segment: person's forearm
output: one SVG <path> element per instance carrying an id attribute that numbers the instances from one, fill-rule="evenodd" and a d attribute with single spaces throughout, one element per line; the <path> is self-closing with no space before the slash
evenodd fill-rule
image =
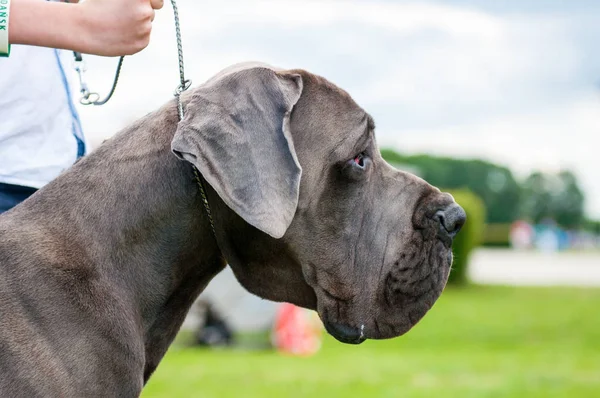
<path id="1" fill-rule="evenodd" d="M 12 0 L 9 24 L 9 43 L 14 44 L 24 44 L 73 50 L 85 53 L 110 56 L 133 54 L 145 48 L 149 41 L 152 22 L 154 18 L 154 10 L 162 8 L 163 0 L 89 0 L 76 4 L 35 0 Z"/>
<path id="2" fill-rule="evenodd" d="M 84 18 L 79 7 L 72 4 L 34 0 L 12 0 L 9 30 L 9 41 L 13 44 L 23 44 L 75 50 L 84 52 L 86 31 Z"/>

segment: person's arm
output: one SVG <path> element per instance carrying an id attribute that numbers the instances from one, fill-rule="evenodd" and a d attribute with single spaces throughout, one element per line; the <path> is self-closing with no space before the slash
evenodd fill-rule
<path id="1" fill-rule="evenodd" d="M 155 10 L 163 7 L 163 0 L 89 0 L 76 4 L 35 0 L 12 0 L 9 24 L 9 43 L 14 44 L 23 44 L 72 50 L 84 53 L 108 56 L 129 55 L 142 50 L 148 45 Z"/>

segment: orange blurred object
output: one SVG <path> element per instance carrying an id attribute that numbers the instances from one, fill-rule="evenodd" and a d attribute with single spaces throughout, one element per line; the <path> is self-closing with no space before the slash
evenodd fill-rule
<path id="1" fill-rule="evenodd" d="M 315 354 L 321 348 L 322 335 L 323 327 L 316 313 L 296 306 L 288 303 L 283 303 L 278 307 L 272 334 L 272 341 L 274 346 L 281 352 L 287 354 L 301 356 L 309 356 Z"/>

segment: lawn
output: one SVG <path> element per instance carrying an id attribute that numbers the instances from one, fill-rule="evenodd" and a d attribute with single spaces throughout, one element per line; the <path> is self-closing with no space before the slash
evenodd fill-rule
<path id="1" fill-rule="evenodd" d="M 359 346 L 347 346 L 327 337 L 320 353 L 310 358 L 286 357 L 274 352 L 212 351 L 173 346 L 150 381 L 141 397 L 192 397 L 215 398 L 238 397 L 444 397 L 567 397 L 571 398 L 600 397 L 600 289 L 473 287 L 465 289 L 447 289 L 431 311 L 412 331 L 400 338 L 384 341 L 368 341 Z"/>

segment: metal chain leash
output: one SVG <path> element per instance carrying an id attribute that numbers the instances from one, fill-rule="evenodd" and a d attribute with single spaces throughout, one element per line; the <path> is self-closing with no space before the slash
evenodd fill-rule
<path id="1" fill-rule="evenodd" d="M 109 93 L 103 100 L 100 100 L 100 95 L 96 92 L 92 92 L 87 85 L 85 78 L 86 67 L 82 53 L 73 50 L 74 60 L 74 67 L 78 75 L 80 86 L 80 90 L 81 96 L 79 102 L 83 105 L 91 105 L 100 106 L 106 104 L 112 97 L 116 89 L 125 57 L 121 56 L 119 60 L 113 81 L 113 84 Z M 70 1 L 68 0 L 62 0 L 62 2 L 67 3 Z"/>
<path id="2" fill-rule="evenodd" d="M 205 190 L 202 178 L 197 168 L 193 164 L 192 166 L 193 170 L 196 181 L 199 187 L 200 192 L 202 201 L 206 211 L 211 228 L 216 240 L 216 233 L 212 216 L 211 211 Z"/>
<path id="3" fill-rule="evenodd" d="M 125 56 L 120 57 L 111 89 L 108 95 L 101 101 L 98 92 L 91 92 L 86 84 L 84 75 L 86 68 L 82 54 L 78 52 L 74 52 L 75 64 L 75 69 L 79 77 L 80 89 L 81 97 L 79 101 L 82 105 L 89 105 L 100 106 L 106 104 L 112 97 L 116 89 Z"/>
<path id="4" fill-rule="evenodd" d="M 191 80 L 186 80 L 184 73 L 184 64 L 182 42 L 181 35 L 180 22 L 178 10 L 176 0 L 171 0 L 174 15 L 176 36 L 178 55 L 179 68 L 180 76 L 180 83 L 174 92 L 177 102 L 178 111 L 180 120 L 183 120 L 184 114 L 183 106 L 180 98 L 182 93 L 188 89 L 191 85 Z"/>
<path id="5" fill-rule="evenodd" d="M 171 2 L 174 14 L 178 57 L 180 77 L 180 83 L 175 90 L 174 95 L 176 99 L 179 118 L 181 122 L 184 117 L 184 112 L 183 105 L 181 98 L 182 93 L 191 87 L 191 80 L 186 80 L 184 72 L 184 64 L 182 43 L 179 16 L 176 0 L 171 0 Z M 201 174 L 196 167 L 192 164 L 194 175 L 200 191 L 202 201 L 206 211 L 211 228 L 216 240 L 216 234 L 211 211 L 207 197 L 206 192 Z"/>
<path id="6" fill-rule="evenodd" d="M 101 100 L 98 93 L 90 91 L 85 81 L 84 74 L 86 69 L 83 60 L 82 54 L 74 51 L 75 64 L 75 68 L 78 74 L 81 89 L 80 90 L 81 94 L 80 103 L 84 105 L 103 105 L 108 102 L 114 93 L 116 88 L 122 67 L 124 56 L 120 57 L 112 87 L 109 93 L 105 99 Z M 190 88 L 192 81 L 185 79 L 184 68 L 184 61 L 181 34 L 179 14 L 176 0 L 171 0 L 174 16 L 178 55 L 178 59 L 180 78 L 180 83 L 177 87 L 174 93 L 177 105 L 179 121 L 183 120 L 184 116 L 183 104 L 181 100 L 181 95 Z M 198 185 L 200 192 L 202 201 L 206 211 L 211 228 L 216 239 L 215 229 L 211 211 L 207 197 L 206 192 L 201 174 L 196 167 L 192 164 L 195 179 Z"/>

